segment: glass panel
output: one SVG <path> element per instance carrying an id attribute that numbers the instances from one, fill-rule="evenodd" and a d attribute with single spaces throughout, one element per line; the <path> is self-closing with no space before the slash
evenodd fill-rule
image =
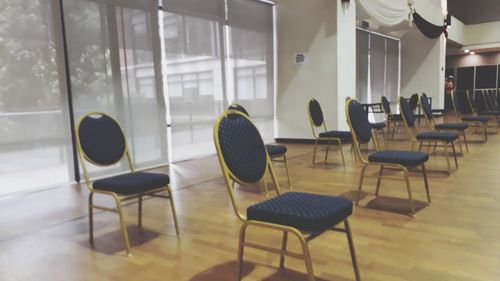
<path id="1" fill-rule="evenodd" d="M 60 83 L 64 80 L 64 70 L 57 67 L 62 56 L 59 25 L 55 25 L 59 16 L 53 12 L 50 0 L 32 0 L 30 1 L 2 1 L 0 15 L 0 129 L 2 137 L 0 139 L 0 195 L 24 191 L 69 182 L 73 177 L 72 155 L 68 109 L 65 90 Z"/>

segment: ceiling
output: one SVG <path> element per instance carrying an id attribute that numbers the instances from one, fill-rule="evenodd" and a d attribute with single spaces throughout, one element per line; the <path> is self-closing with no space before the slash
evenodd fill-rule
<path id="1" fill-rule="evenodd" d="M 448 0 L 448 9 L 449 13 L 467 25 L 470 24 L 477 24 L 496 21 L 500 21 L 500 0 Z"/>

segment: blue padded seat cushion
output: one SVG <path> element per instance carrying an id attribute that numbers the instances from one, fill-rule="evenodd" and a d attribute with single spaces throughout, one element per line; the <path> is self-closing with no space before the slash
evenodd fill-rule
<path id="1" fill-rule="evenodd" d="M 342 140 L 351 140 L 352 138 L 351 132 L 349 131 L 329 131 L 325 132 L 319 133 L 319 137 L 324 138 L 338 138 Z"/>
<path id="2" fill-rule="evenodd" d="M 102 179 L 96 180 L 93 184 L 93 189 L 114 192 L 118 194 L 125 195 L 131 195 L 145 192 L 165 187 L 169 184 L 170 180 L 169 176 L 164 174 L 151 173 L 141 172 L 134 172 Z"/>
<path id="3" fill-rule="evenodd" d="M 389 163 L 394 164 L 399 164 L 406 167 L 411 166 L 417 166 L 422 164 L 428 161 L 429 157 L 427 153 L 422 152 L 408 151 L 386 150 L 384 151 L 380 151 L 369 154 L 368 158 L 369 162 Z"/>
<path id="4" fill-rule="evenodd" d="M 421 132 L 423 133 L 418 133 L 416 136 L 417 140 L 425 140 L 440 141 L 451 142 L 455 140 L 459 137 L 457 133 L 451 132 Z"/>
<path id="5" fill-rule="evenodd" d="M 272 156 L 285 154 L 287 151 L 287 147 L 283 145 L 275 145 L 267 144 L 265 145 L 269 155 Z"/>
<path id="6" fill-rule="evenodd" d="M 473 121 L 482 122 L 484 123 L 489 121 L 489 118 L 484 116 L 466 116 L 462 118 L 462 121 Z"/>
<path id="7" fill-rule="evenodd" d="M 297 192 L 289 192 L 251 206 L 247 210 L 247 216 L 248 220 L 253 220 L 283 225 L 293 227 L 305 232 L 321 232 L 347 219 L 352 213 L 353 204 L 350 200 L 345 198 L 332 196 Z"/>
<path id="8" fill-rule="evenodd" d="M 401 115 L 399 114 L 391 114 L 393 115 L 389 115 L 389 120 L 394 121 L 403 121 L 403 119 Z"/>
<path id="9" fill-rule="evenodd" d="M 468 124 L 464 123 L 440 123 L 442 124 L 437 124 L 435 125 L 435 129 L 449 129 L 462 131 L 468 128 L 469 126 Z"/>
<path id="10" fill-rule="evenodd" d="M 492 115 L 496 116 L 500 115 L 500 111 L 486 111 L 484 112 L 478 112 L 478 115 Z"/>
<path id="11" fill-rule="evenodd" d="M 386 123 L 384 122 L 379 122 L 375 123 L 370 123 L 370 127 L 373 129 L 382 129 L 386 127 Z"/>

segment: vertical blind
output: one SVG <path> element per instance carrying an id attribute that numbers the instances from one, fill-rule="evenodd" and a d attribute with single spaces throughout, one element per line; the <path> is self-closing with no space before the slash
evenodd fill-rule
<path id="1" fill-rule="evenodd" d="M 264 139 L 273 139 L 274 106 L 273 9 L 272 5 L 253 0 L 235 0 L 227 1 L 221 0 L 163 0 L 164 57 L 166 61 L 168 108 L 171 120 L 172 152 L 172 160 L 176 161 L 213 153 L 212 126 L 215 119 L 231 102 L 237 102 L 246 108 L 258 127 Z"/>
<path id="2" fill-rule="evenodd" d="M 66 91 L 64 83 L 64 75 L 58 67 L 62 62 L 60 32 L 53 2 L 48 0 L 31 0 L 29 1 L 2 1 L 0 12 L 0 129 L 0 195 L 4 195 L 67 182 L 72 178 L 73 166 Z"/>
<path id="3" fill-rule="evenodd" d="M 396 101 L 399 95 L 400 81 L 400 41 L 396 39 L 391 38 L 363 30 L 357 29 L 356 42 L 357 88 L 356 92 L 358 100 L 365 103 L 379 103 L 382 96 L 386 96 L 390 101 Z M 374 116 L 377 118 L 382 118 L 382 116 Z"/>
<path id="4" fill-rule="evenodd" d="M 176 161 L 215 152 L 212 140 L 212 125 L 218 115 L 232 102 L 238 102 L 247 107 L 266 139 L 272 137 L 274 103 L 273 34 L 273 6 L 253 0 L 162 0 L 163 13 L 158 11 L 158 0 L 38 0 L 24 1 L 4 0 L 0 13 L 0 126 L 2 133 L 0 144 L 0 195 L 71 182 L 76 178 L 74 144 L 71 139 L 71 128 L 76 125 L 82 116 L 90 112 L 103 112 L 115 118 L 124 129 L 136 168 L 144 168 L 168 163 L 168 126 L 171 131 L 172 160 Z M 89 166 L 91 178 L 125 171 L 129 168 L 124 162 L 107 169 Z"/>
<path id="5" fill-rule="evenodd" d="M 139 168 L 167 163 L 165 106 L 163 100 L 162 91 L 158 89 L 159 74 L 153 46 L 153 39 L 158 30 L 155 19 L 157 15 L 157 7 L 154 0 L 144 0 L 132 2 L 124 1 L 113 1 L 97 2 L 89 0 L 64 0 L 64 15 L 67 34 L 69 67 L 75 120 L 79 120 L 86 113 L 96 111 L 107 113 L 117 120 L 125 132 L 135 165 Z M 108 169 L 100 167 L 89 167 L 90 174 L 95 177 L 100 174 L 127 170 L 128 166 L 125 158 L 122 162 Z"/>

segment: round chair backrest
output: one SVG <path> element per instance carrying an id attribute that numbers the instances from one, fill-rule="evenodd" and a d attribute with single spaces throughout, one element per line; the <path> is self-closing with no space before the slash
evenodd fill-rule
<path id="1" fill-rule="evenodd" d="M 401 113 L 406 121 L 408 127 L 413 127 L 415 123 L 415 117 L 413 111 L 410 106 L 409 102 L 406 98 L 402 97 L 400 97 L 399 100 L 399 105 Z"/>
<path id="2" fill-rule="evenodd" d="M 232 103 L 228 108 L 228 110 L 233 110 L 238 111 L 248 116 L 249 118 L 250 116 L 248 112 L 244 107 L 239 104 L 236 103 Z"/>
<path id="3" fill-rule="evenodd" d="M 388 100 L 385 96 L 382 96 L 381 98 L 381 102 L 383 111 L 387 114 L 391 114 L 391 110 L 389 101 Z"/>
<path id="4" fill-rule="evenodd" d="M 348 104 L 347 111 L 347 115 L 349 119 L 349 122 L 352 128 L 359 143 L 365 144 L 371 141 L 372 133 L 368 117 L 362 105 L 355 100 L 350 100 Z"/>
<path id="5" fill-rule="evenodd" d="M 482 91 L 476 90 L 474 96 L 474 101 L 476 108 L 477 112 L 484 112 L 488 111 L 486 106 L 486 102 L 484 94 Z"/>
<path id="6" fill-rule="evenodd" d="M 418 102 L 419 98 L 418 93 L 417 95 L 416 93 L 412 95 L 409 100 L 410 107 L 413 112 L 418 106 Z"/>
<path id="7" fill-rule="evenodd" d="M 243 183 L 254 183 L 260 181 L 264 175 L 267 167 L 267 152 L 263 141 L 255 125 L 243 114 L 237 111 L 227 111 L 216 125 L 216 133 L 218 137 L 216 144 L 226 165 L 234 179 Z"/>
<path id="8" fill-rule="evenodd" d="M 94 164 L 104 166 L 113 165 L 122 159 L 126 150 L 126 142 L 125 137 L 119 125 L 114 119 L 107 115 L 102 113 L 91 113 L 83 116 L 77 128 L 78 136 L 78 140 L 85 159 Z"/>
<path id="9" fill-rule="evenodd" d="M 424 113 L 426 118 L 430 120 L 433 116 L 432 115 L 432 109 L 428 98 L 426 94 L 425 93 L 420 96 L 420 102 L 422 106 L 423 110 Z"/>
<path id="10" fill-rule="evenodd" d="M 314 98 L 309 101 L 309 103 L 308 108 L 310 117 L 314 125 L 314 126 L 318 127 L 322 125 L 323 125 L 324 119 L 321 107 L 318 101 Z"/>

